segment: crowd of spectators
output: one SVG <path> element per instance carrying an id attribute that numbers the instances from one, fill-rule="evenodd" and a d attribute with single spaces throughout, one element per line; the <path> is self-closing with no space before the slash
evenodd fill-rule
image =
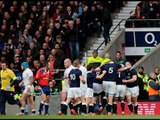
<path id="1" fill-rule="evenodd" d="M 160 2 L 158 1 L 142 1 L 138 3 L 134 11 L 131 11 L 130 14 L 129 21 L 126 22 L 125 27 L 159 27 L 160 25 L 160 21 L 157 19 L 160 19 Z M 132 20 L 132 19 L 137 19 L 133 21 Z M 156 20 L 153 20 L 154 19 Z"/>
<path id="2" fill-rule="evenodd" d="M 63 62 L 65 58 L 69 57 L 72 61 L 77 58 L 80 58 L 80 54 L 83 50 L 87 41 L 87 37 L 92 36 L 93 31 L 92 27 L 96 26 L 98 35 L 102 32 L 103 20 L 103 16 L 104 8 L 107 8 L 112 14 L 116 9 L 116 5 L 118 9 L 123 6 L 123 1 L 115 1 L 117 0 L 107 1 L 104 0 L 100 1 L 91 0 L 73 1 L 15 1 L 0 1 L 0 52 L 1 60 L 6 60 L 9 64 L 7 65 L 17 73 L 21 70 L 20 66 L 22 61 L 27 61 L 35 74 L 36 70 L 42 66 L 45 62 L 50 61 L 54 67 L 51 69 L 60 68 L 64 68 Z"/>

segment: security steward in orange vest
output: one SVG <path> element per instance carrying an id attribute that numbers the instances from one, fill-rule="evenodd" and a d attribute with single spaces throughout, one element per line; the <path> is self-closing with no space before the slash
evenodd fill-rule
<path id="1" fill-rule="evenodd" d="M 157 78 L 155 73 L 151 72 L 149 75 L 150 79 L 149 77 L 149 87 L 148 85 L 149 89 L 148 93 L 149 97 L 149 100 L 152 101 L 159 101 L 160 99 L 159 93 L 160 87 L 160 85 L 158 83 Z"/>

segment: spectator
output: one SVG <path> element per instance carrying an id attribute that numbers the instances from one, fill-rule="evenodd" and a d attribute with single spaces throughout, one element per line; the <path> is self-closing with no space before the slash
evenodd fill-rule
<path id="1" fill-rule="evenodd" d="M 88 18 L 89 16 L 89 22 L 87 26 L 88 26 L 90 36 L 94 31 L 95 30 L 97 30 L 97 34 L 99 38 L 100 37 L 101 25 L 100 19 L 101 15 L 99 18 L 99 14 L 100 14 L 95 5 L 92 5 L 90 10 L 89 14 Z"/>
<path id="2" fill-rule="evenodd" d="M 29 34 L 28 29 L 24 29 L 23 33 L 22 37 L 23 36 L 28 44 L 32 41 L 32 36 Z"/>
<path id="3" fill-rule="evenodd" d="M 116 54 L 115 63 L 120 64 L 118 65 L 123 64 L 124 65 L 126 61 L 127 60 L 123 57 L 122 56 L 120 51 L 117 51 Z"/>
<path id="4" fill-rule="evenodd" d="M 41 66 L 44 66 L 46 63 L 47 62 L 46 59 L 45 55 L 41 55 L 39 56 L 40 58 L 39 59 Z"/>
<path id="5" fill-rule="evenodd" d="M 59 43 L 60 44 L 60 48 L 65 52 L 66 52 L 66 48 L 65 41 L 63 41 L 61 36 L 59 35 L 57 35 L 55 40 L 54 45 L 54 47 L 56 43 Z"/>
<path id="6" fill-rule="evenodd" d="M 79 46 L 78 35 L 77 37 L 78 34 L 75 28 L 74 22 L 72 20 L 68 22 L 67 36 L 68 36 L 69 47 L 70 57 L 72 61 L 77 58 L 79 57 Z"/>
<path id="7" fill-rule="evenodd" d="M 150 102 L 151 101 L 159 101 L 160 99 L 159 95 L 160 85 L 159 85 L 157 80 L 156 79 L 156 75 L 153 71 L 151 74 L 150 72 L 149 78 L 150 76 L 149 83 L 149 90 L 148 93 Z"/>
<path id="8" fill-rule="evenodd" d="M 6 44 L 6 59 L 9 63 L 13 62 L 14 55 L 14 51 L 15 50 L 11 49 L 11 45 L 10 44 Z"/>
<path id="9" fill-rule="evenodd" d="M 20 39 L 20 40 L 17 45 L 16 47 L 20 49 L 21 49 L 22 54 L 25 55 L 26 52 L 29 47 L 29 45 L 26 41 L 24 37 L 22 36 Z"/>
<path id="10" fill-rule="evenodd" d="M 55 55 L 57 68 L 64 68 L 63 64 L 62 64 L 64 60 L 66 57 L 65 53 L 64 52 L 61 48 L 60 44 L 58 43 L 56 43 L 54 47 L 55 51 L 56 49 L 56 54 Z"/>
<path id="11" fill-rule="evenodd" d="M 109 63 L 111 60 L 110 55 L 111 54 L 107 53 L 106 52 L 105 57 L 102 62 L 101 65 L 103 65 Z"/>
<path id="12" fill-rule="evenodd" d="M 42 49 L 44 50 L 46 58 L 47 57 L 48 57 L 50 53 L 50 51 L 49 44 L 45 42 L 44 44 L 43 42 Z"/>
<path id="13" fill-rule="evenodd" d="M 60 23 L 61 22 L 56 22 L 55 25 L 55 27 L 53 31 L 53 37 L 56 38 L 56 36 L 61 35 L 62 39 L 64 38 L 65 34 L 65 33 Z"/>
<path id="14" fill-rule="evenodd" d="M 138 75 L 137 79 L 139 83 L 139 87 L 140 91 L 138 92 L 140 92 L 139 99 L 146 100 L 148 100 L 148 81 L 149 77 L 145 72 L 144 74 L 144 69 L 141 65 L 138 69 L 138 74 L 136 75 Z"/>
<path id="15" fill-rule="evenodd" d="M 129 17 L 127 21 L 126 19 L 125 27 L 128 28 L 136 27 L 138 23 L 136 22 L 138 21 L 130 21 L 130 19 L 136 19 L 135 12 L 131 11 L 130 13 L 130 17 Z"/>
<path id="16" fill-rule="evenodd" d="M 105 46 L 109 41 L 110 43 L 110 36 L 109 35 L 110 29 L 112 26 L 113 25 L 112 20 L 111 14 L 107 8 L 105 7 L 103 7 L 103 11 L 104 9 L 103 13 L 104 13 L 102 17 L 102 25 L 104 29 L 103 34 L 103 36 L 105 40 Z"/>
<path id="17" fill-rule="evenodd" d="M 55 62 L 55 56 L 54 56 L 50 54 L 47 60 L 51 65 L 50 69 L 48 69 L 52 72 L 50 73 L 53 73 Z"/>
<path id="18" fill-rule="evenodd" d="M 29 47 L 30 51 L 31 49 L 32 59 L 35 59 L 36 58 L 38 54 L 38 50 L 35 43 L 34 42 L 30 42 Z"/>
<path id="19" fill-rule="evenodd" d="M 50 36 L 48 35 L 46 35 L 44 39 L 44 42 L 48 44 L 50 49 L 51 48 L 53 47 L 53 41 L 50 41 Z"/>
<path id="20" fill-rule="evenodd" d="M 50 94 L 53 95 L 54 93 L 54 87 L 55 83 L 52 81 L 50 81 L 49 84 L 50 90 Z"/>
<path id="21" fill-rule="evenodd" d="M 86 33 L 85 28 L 83 24 L 84 23 L 82 23 L 80 18 L 77 18 L 75 22 L 75 25 L 77 33 L 79 43 L 80 49 L 81 52 L 85 47 L 85 44 L 83 43 L 86 43 Z"/>
<path id="22" fill-rule="evenodd" d="M 37 49 L 39 50 L 41 47 L 44 41 L 43 40 L 43 36 L 39 33 L 41 32 L 37 30 L 35 33 L 34 37 L 32 38 L 36 40 L 34 41 L 36 44 Z"/>
<path id="23" fill-rule="evenodd" d="M 103 59 L 104 58 L 102 58 L 98 55 L 98 51 L 96 50 L 94 50 L 92 54 L 92 56 L 90 56 L 87 60 L 86 66 L 87 65 L 92 64 L 94 67 L 95 68 L 99 66 L 100 66 L 101 62 L 102 64 Z"/>
<path id="24" fill-rule="evenodd" d="M 17 71 L 21 71 L 21 63 L 20 56 L 19 55 L 15 55 L 14 57 L 14 61 L 15 69 L 17 69 Z"/>
<path id="25" fill-rule="evenodd" d="M 66 8 L 66 10 L 62 15 L 62 21 L 64 24 L 65 20 L 74 20 L 72 19 L 73 13 L 71 6 L 68 5 Z"/>

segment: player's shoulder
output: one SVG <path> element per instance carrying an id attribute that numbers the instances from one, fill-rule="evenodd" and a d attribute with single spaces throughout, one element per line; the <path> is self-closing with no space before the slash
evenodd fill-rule
<path id="1" fill-rule="evenodd" d="M 137 71 L 136 70 L 132 68 L 130 71 L 133 73 L 137 73 Z"/>
<path id="2" fill-rule="evenodd" d="M 27 72 L 32 73 L 34 72 L 29 68 L 28 67 Z"/>

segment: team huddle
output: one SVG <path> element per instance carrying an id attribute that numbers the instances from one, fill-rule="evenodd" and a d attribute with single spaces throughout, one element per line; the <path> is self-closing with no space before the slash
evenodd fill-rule
<path id="1" fill-rule="evenodd" d="M 74 60 L 73 64 L 72 64 L 70 59 L 67 59 L 64 61 L 64 65 L 66 69 L 64 73 L 64 81 L 63 88 L 61 94 L 61 109 L 58 114 L 67 114 L 67 109 L 69 105 L 69 107 L 71 112 L 70 113 L 75 115 L 78 114 L 91 114 L 89 115 L 101 114 L 104 108 L 106 108 L 106 111 L 108 115 L 115 114 L 117 114 L 117 102 L 119 97 L 121 101 L 121 104 L 122 114 L 125 114 L 125 104 L 124 100 L 126 96 L 126 98 L 130 112 L 130 114 L 137 114 L 138 107 L 138 103 L 137 99 L 139 94 L 139 89 L 137 79 L 137 74 L 135 69 L 132 69 L 131 63 L 126 61 L 125 65 L 121 64 L 117 64 L 112 61 L 111 61 L 107 63 L 96 67 L 92 64 L 87 65 L 87 69 L 82 65 L 78 59 Z M 134 108 L 133 106 L 134 103 Z"/>
<path id="2" fill-rule="evenodd" d="M 125 114 L 125 98 L 126 98 L 130 112 L 130 114 L 137 114 L 138 108 L 138 103 L 137 99 L 139 94 L 139 90 L 137 78 L 137 74 L 136 70 L 132 68 L 131 62 L 125 62 L 125 64 L 119 64 L 111 60 L 103 64 L 96 65 L 92 64 L 88 64 L 87 67 L 82 65 L 79 59 L 74 60 L 72 64 L 71 60 L 68 58 L 64 60 L 64 65 L 65 69 L 63 78 L 62 83 L 62 90 L 60 94 L 60 99 L 61 101 L 59 115 L 67 115 L 68 106 L 70 109 L 70 113 L 75 115 L 80 114 L 84 114 L 95 115 L 103 113 L 104 108 L 107 114 L 109 115 L 113 114 L 117 114 L 117 102 L 120 98 L 121 114 Z M 2 62 L 1 65 L 2 70 L 1 71 L 1 80 L 0 103 L 0 113 L 5 116 L 5 103 L 7 100 L 9 104 L 18 104 L 22 110 L 16 115 L 24 115 L 25 108 L 27 99 L 32 109 L 32 115 L 36 114 L 35 104 L 33 98 L 33 94 L 34 88 L 40 92 L 42 98 L 39 106 L 38 113 L 40 116 L 44 110 L 44 115 L 49 115 L 49 109 L 50 93 L 49 82 L 52 81 L 54 82 L 53 77 L 52 77 L 54 73 L 58 73 L 58 69 L 56 72 L 50 71 L 51 64 L 48 61 L 43 67 L 38 69 L 35 77 L 27 62 L 22 62 L 21 67 L 23 71 L 22 75 L 23 81 L 18 81 L 15 75 L 7 66 L 6 62 Z M 14 88 L 15 83 L 20 85 L 24 87 L 22 94 L 19 101 L 11 98 L 13 98 Z"/>

